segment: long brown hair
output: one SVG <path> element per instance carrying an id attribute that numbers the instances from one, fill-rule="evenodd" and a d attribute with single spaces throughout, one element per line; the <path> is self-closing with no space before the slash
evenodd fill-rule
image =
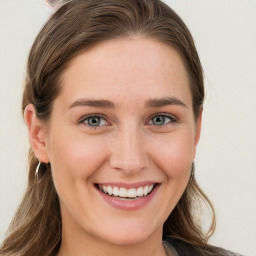
<path id="1" fill-rule="evenodd" d="M 181 19 L 170 7 L 159 0 L 71 0 L 58 9 L 44 26 L 38 35 L 31 49 L 28 60 L 22 106 L 23 113 L 26 106 L 31 103 L 35 106 L 38 118 L 47 122 L 51 114 L 52 105 L 54 100 L 60 92 L 60 77 L 70 60 L 84 50 L 100 42 L 119 37 L 129 37 L 135 35 L 154 39 L 169 45 L 177 50 L 184 62 L 189 79 L 195 120 L 196 122 L 202 109 L 204 98 L 204 84 L 202 67 L 191 35 L 188 29 Z M 61 218 L 58 197 L 53 184 L 50 164 L 41 164 L 39 179 L 35 177 L 35 171 L 38 161 L 31 149 L 29 155 L 29 174 L 27 190 L 10 226 L 7 237 L 0 248 L 0 255 L 15 255 L 22 256 L 57 255 L 61 242 Z M 194 172 L 194 166 L 192 166 L 191 176 L 186 189 L 178 203 L 164 224 L 163 237 L 170 236 L 180 239 L 205 251 L 211 251 L 207 242 L 215 227 L 215 216 L 212 204 L 196 183 Z M 212 221 L 208 232 L 204 233 L 201 226 L 196 213 L 203 201 L 212 211 Z"/>

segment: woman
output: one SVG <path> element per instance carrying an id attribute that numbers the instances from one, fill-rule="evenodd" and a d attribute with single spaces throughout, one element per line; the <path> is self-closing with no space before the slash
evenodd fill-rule
<path id="1" fill-rule="evenodd" d="M 191 35 L 182 20 L 166 5 L 158 0 L 72 0 L 63 5 L 47 22 L 34 42 L 29 56 L 22 107 L 32 149 L 29 158 L 29 179 L 27 191 L 10 227 L 8 236 L 1 247 L 1 255 L 157 255 L 236 255 L 222 249 L 209 246 L 207 242 L 215 227 L 214 211 L 210 202 L 198 186 L 195 179 L 193 162 L 200 133 L 204 91 L 202 68 Z M 213 219 L 208 233 L 204 234 L 198 221 L 197 208 L 202 200 L 212 207 Z"/>

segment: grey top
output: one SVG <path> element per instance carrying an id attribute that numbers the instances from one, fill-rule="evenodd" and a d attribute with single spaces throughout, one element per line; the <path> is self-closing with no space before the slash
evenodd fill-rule
<path id="1" fill-rule="evenodd" d="M 200 251 L 194 246 L 183 241 L 174 238 L 168 237 L 169 238 L 164 238 L 163 242 L 166 252 L 168 256 L 207 256 L 211 255 L 218 256 L 243 256 L 243 255 L 226 250 L 222 249 L 224 248 L 214 247 L 214 246 L 206 251 L 207 250 L 201 251 Z"/>
<path id="2" fill-rule="evenodd" d="M 172 256 L 179 256 L 176 250 L 171 244 L 166 242 L 167 241 L 163 241 L 163 244 L 165 248 L 166 254 L 169 256 L 169 255 Z"/>

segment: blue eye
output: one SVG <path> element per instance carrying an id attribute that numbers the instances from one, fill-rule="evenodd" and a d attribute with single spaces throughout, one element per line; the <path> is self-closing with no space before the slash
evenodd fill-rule
<path id="1" fill-rule="evenodd" d="M 94 116 L 89 116 L 85 118 L 80 122 L 83 123 L 84 123 L 88 125 L 88 126 L 97 127 L 101 126 L 105 126 L 109 124 L 105 119 L 100 116 L 96 115 L 92 115 Z"/>
<path id="2" fill-rule="evenodd" d="M 157 115 L 155 116 L 150 120 L 148 124 L 152 125 L 161 126 L 162 126 L 169 123 L 175 122 L 177 121 L 173 118 L 165 115 Z"/>

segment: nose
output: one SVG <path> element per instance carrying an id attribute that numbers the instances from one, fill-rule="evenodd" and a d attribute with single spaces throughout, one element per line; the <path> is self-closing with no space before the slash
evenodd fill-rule
<path id="1" fill-rule="evenodd" d="M 110 160 L 110 164 L 111 168 L 122 171 L 127 174 L 134 174 L 148 167 L 148 158 L 146 150 L 145 140 L 143 139 L 143 135 L 138 128 L 129 126 L 122 130 L 118 132 L 115 138 L 115 142 L 112 145 Z"/>

